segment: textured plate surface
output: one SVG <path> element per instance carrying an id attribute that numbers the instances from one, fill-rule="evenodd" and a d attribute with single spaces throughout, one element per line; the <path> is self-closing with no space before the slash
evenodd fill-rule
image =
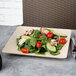
<path id="1" fill-rule="evenodd" d="M 60 49 L 61 54 L 59 55 L 54 56 L 49 54 L 49 53 L 44 54 L 46 55 L 39 55 L 31 53 L 27 54 L 23 54 L 22 52 L 17 50 L 18 46 L 17 48 L 16 42 L 16 38 L 17 38 L 21 35 L 25 33 L 25 29 L 26 30 L 30 28 L 33 29 L 31 28 L 36 29 L 40 29 L 40 27 L 31 27 L 27 26 L 29 27 L 25 26 L 19 26 L 14 33 L 7 43 L 5 47 L 4 47 L 2 51 L 3 53 L 14 54 L 24 55 L 35 56 L 43 57 L 56 58 L 67 58 L 68 51 L 70 39 L 71 34 L 71 30 L 66 29 L 62 29 L 50 28 L 51 29 L 55 30 L 56 33 L 60 33 L 65 34 L 69 37 L 67 37 L 67 42 L 61 50 Z"/>

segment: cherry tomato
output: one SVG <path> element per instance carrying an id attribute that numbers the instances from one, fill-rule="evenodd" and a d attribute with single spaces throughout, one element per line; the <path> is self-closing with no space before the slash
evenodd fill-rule
<path id="1" fill-rule="evenodd" d="M 29 53 L 29 50 L 26 48 L 24 48 L 20 50 L 24 53 Z"/>
<path id="2" fill-rule="evenodd" d="M 41 47 L 41 42 L 39 40 L 36 44 L 36 47 L 39 48 Z"/>
<path id="3" fill-rule="evenodd" d="M 47 33 L 47 38 L 52 38 L 53 37 L 53 33 L 52 32 L 48 32 L 50 33 Z"/>
<path id="4" fill-rule="evenodd" d="M 61 38 L 59 41 L 59 43 L 64 44 L 66 43 L 66 39 L 65 38 Z"/>
<path id="5" fill-rule="evenodd" d="M 40 38 L 42 35 L 39 36 L 39 37 Z"/>
<path id="6" fill-rule="evenodd" d="M 26 36 L 26 34 L 23 35 Z"/>

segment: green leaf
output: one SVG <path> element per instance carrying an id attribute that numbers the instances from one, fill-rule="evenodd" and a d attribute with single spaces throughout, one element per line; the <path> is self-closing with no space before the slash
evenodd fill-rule
<path id="1" fill-rule="evenodd" d="M 64 45 L 60 43 L 59 43 L 56 48 L 58 49 L 56 50 L 61 50 Z"/>
<path id="2" fill-rule="evenodd" d="M 51 38 L 46 41 L 48 42 L 52 41 L 51 40 Z"/>
<path id="3" fill-rule="evenodd" d="M 59 34 L 60 38 L 66 38 L 68 37 L 64 34 L 58 33 L 54 33 L 52 34 L 56 37 L 53 38 L 57 38 L 57 34 L 58 36 Z"/>
<path id="4" fill-rule="evenodd" d="M 51 53 L 50 51 L 50 54 L 55 55 L 59 55 L 60 53 L 60 51 L 58 51 L 54 53 L 53 52 Z"/>
<path id="5" fill-rule="evenodd" d="M 48 51 L 45 49 L 45 45 L 44 47 L 41 47 L 40 52 L 46 53 L 44 52 Z"/>
<path id="6" fill-rule="evenodd" d="M 24 44 L 20 45 L 17 46 L 20 47 L 20 48 L 24 46 Z"/>
<path id="7" fill-rule="evenodd" d="M 41 34 L 42 33 L 38 30 L 34 30 L 33 34 L 29 36 L 32 37 L 38 38 Z"/>
<path id="8" fill-rule="evenodd" d="M 47 50 L 43 47 L 42 47 L 36 51 L 35 54 L 37 54 L 44 55 L 46 51 Z"/>
<path id="9" fill-rule="evenodd" d="M 41 40 L 47 40 L 47 37 L 44 35 L 43 35 L 38 39 Z"/>
<path id="10" fill-rule="evenodd" d="M 48 30 L 49 32 L 53 32 L 55 31 L 47 28 L 45 29 Z"/>
<path id="11" fill-rule="evenodd" d="M 38 41 L 34 38 L 31 39 L 29 44 L 31 44 L 31 46 L 35 47 L 37 42 Z"/>
<path id="12" fill-rule="evenodd" d="M 17 46 L 19 43 L 20 38 L 16 38 L 16 40 Z"/>
<path id="13" fill-rule="evenodd" d="M 18 46 L 18 51 L 21 51 L 22 48 L 24 48 L 24 44 L 20 46 Z"/>
<path id="14" fill-rule="evenodd" d="M 60 38 L 67 38 L 67 36 L 60 36 Z M 54 35 L 53 38 L 56 39 L 57 37 L 57 35 Z"/>
<path id="15" fill-rule="evenodd" d="M 30 53 L 34 53 L 35 51 L 34 47 L 33 49 L 28 50 L 30 51 Z"/>
<path id="16" fill-rule="evenodd" d="M 35 53 L 39 53 L 41 48 L 38 48 L 35 52 Z"/>
<path id="17" fill-rule="evenodd" d="M 41 52 L 37 52 L 34 54 L 41 55 L 45 55 L 45 53 Z"/>
<path id="18" fill-rule="evenodd" d="M 56 39 L 57 37 L 57 35 L 54 35 L 53 38 Z"/>
<path id="19" fill-rule="evenodd" d="M 21 38 L 16 38 L 16 42 L 18 43 L 20 39 Z"/>
<path id="20" fill-rule="evenodd" d="M 26 46 L 27 45 L 30 43 L 30 39 L 27 39 L 25 42 Z"/>
<path id="21" fill-rule="evenodd" d="M 21 49 L 22 48 L 18 47 L 18 51 L 21 51 Z"/>
<path id="22" fill-rule="evenodd" d="M 30 50 L 31 47 L 27 45 L 25 45 L 24 48 L 26 48 Z"/>
<path id="23" fill-rule="evenodd" d="M 60 38 L 67 38 L 67 36 L 60 36 Z"/>
<path id="24" fill-rule="evenodd" d="M 45 46 L 47 45 L 42 45 L 43 48 L 47 47 Z"/>

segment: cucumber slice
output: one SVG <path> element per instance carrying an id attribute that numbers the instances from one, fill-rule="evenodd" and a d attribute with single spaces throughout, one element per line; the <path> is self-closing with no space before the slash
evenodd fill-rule
<path id="1" fill-rule="evenodd" d="M 21 36 L 22 39 L 32 39 L 28 36 Z"/>
<path id="2" fill-rule="evenodd" d="M 55 46 L 51 46 L 49 42 L 46 44 L 46 46 L 48 51 L 51 52 L 56 52 L 56 47 Z"/>

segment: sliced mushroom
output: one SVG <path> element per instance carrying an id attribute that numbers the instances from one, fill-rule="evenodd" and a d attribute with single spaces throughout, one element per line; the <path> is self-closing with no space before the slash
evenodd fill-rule
<path id="1" fill-rule="evenodd" d="M 42 28 L 41 26 L 40 31 L 43 35 L 45 35 L 50 31 L 46 30 L 46 28 Z"/>
<path id="2" fill-rule="evenodd" d="M 53 39 L 50 41 L 50 45 L 53 46 L 57 46 L 57 41 L 54 39 Z"/>
<path id="3" fill-rule="evenodd" d="M 60 37 L 58 34 L 57 37 L 56 41 L 59 43 Z"/>
<path id="4" fill-rule="evenodd" d="M 34 31 L 34 29 L 30 30 L 28 30 L 24 33 L 27 35 L 31 35 Z"/>
<path id="5" fill-rule="evenodd" d="M 44 28 L 41 27 L 40 30 L 41 34 L 43 34 L 44 36 L 43 30 L 44 32 Z"/>
<path id="6" fill-rule="evenodd" d="M 20 39 L 19 41 L 19 45 L 21 45 L 27 40 L 25 39 Z"/>

